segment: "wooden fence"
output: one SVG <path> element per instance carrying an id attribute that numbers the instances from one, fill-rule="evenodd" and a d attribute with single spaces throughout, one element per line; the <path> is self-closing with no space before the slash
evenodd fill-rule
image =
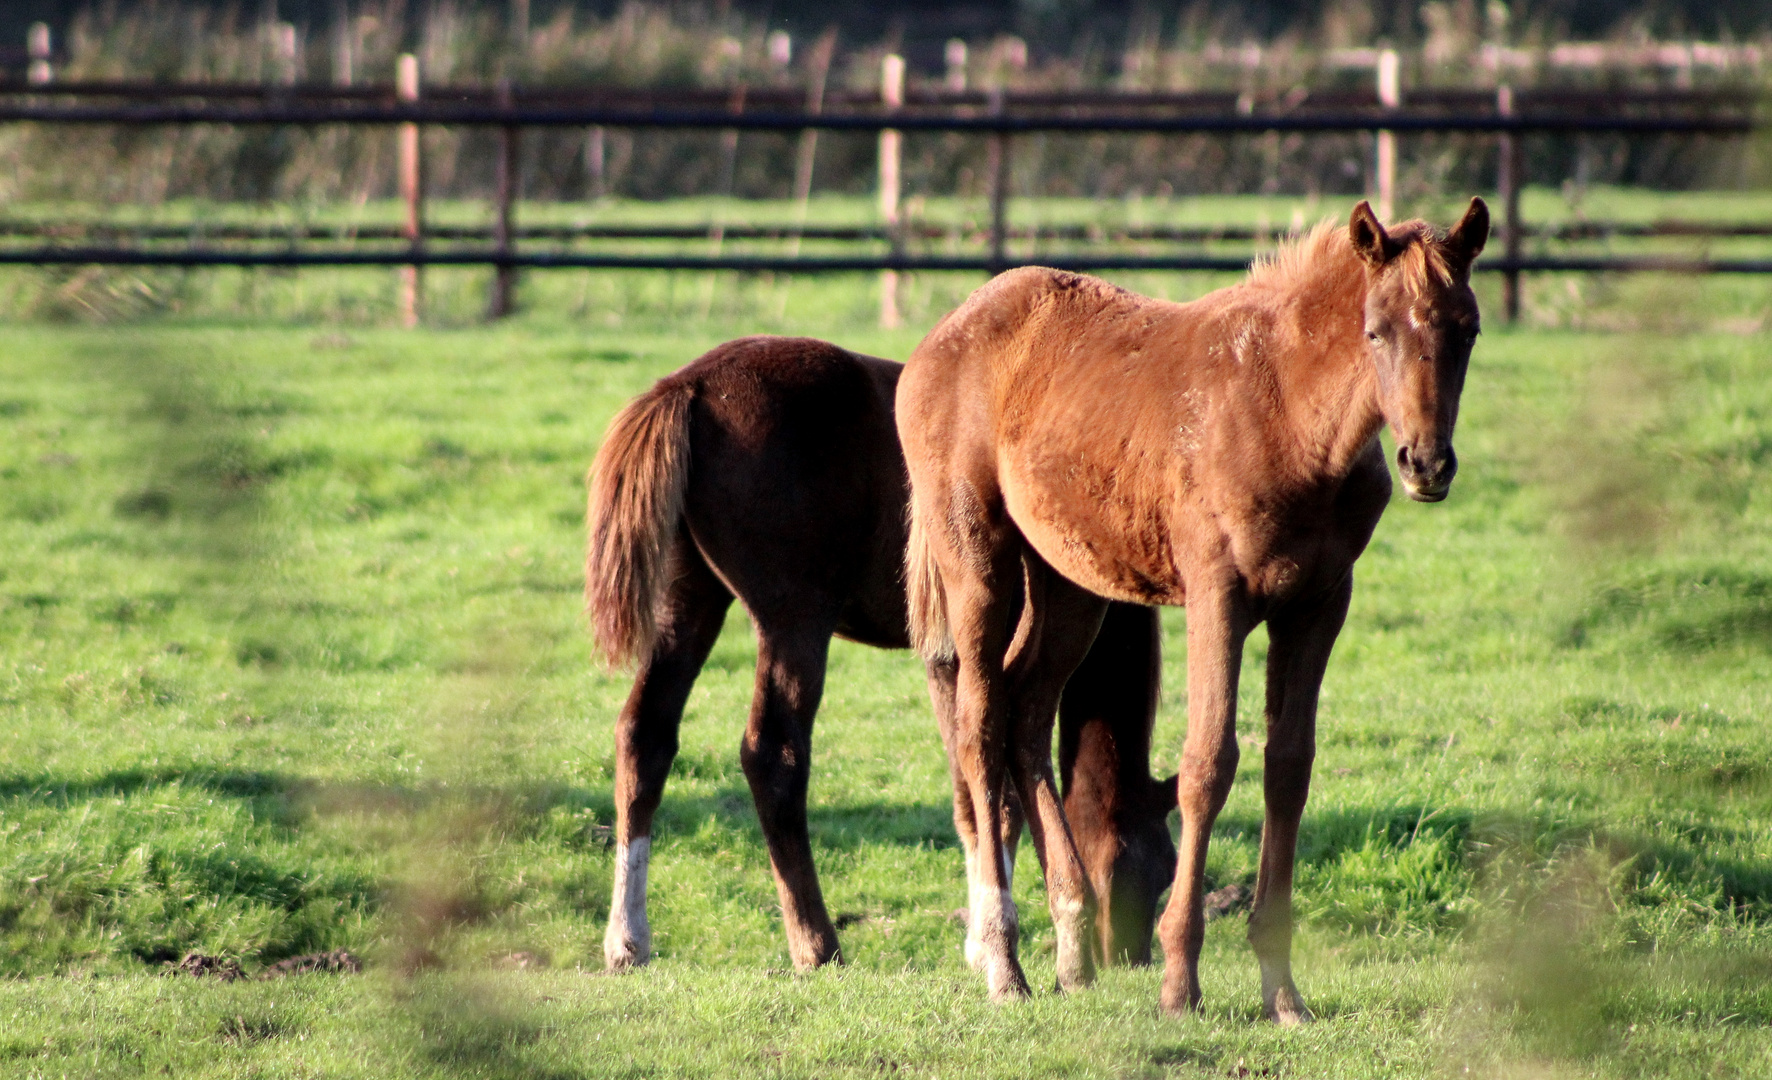
<path id="1" fill-rule="evenodd" d="M 1299 92 L 1268 98 L 1226 93 L 987 92 L 906 86 L 902 59 L 885 58 L 881 92 L 869 94 L 801 87 L 723 90 L 639 90 L 602 87 L 421 87 L 416 59 L 404 56 L 394 84 L 350 87 L 57 83 L 37 72 L 24 81 L 0 82 L 0 122 L 125 125 L 379 125 L 396 127 L 399 152 L 398 186 L 406 208 L 395 250 L 214 248 L 207 241 L 270 238 L 269 232 L 238 226 L 184 230 L 189 245 L 175 249 L 120 246 L 119 238 L 171 238 L 172 233 L 51 223 L 0 223 L 0 232 L 62 240 L 109 239 L 110 246 L 80 242 L 0 250 L 0 263 L 208 266 L 400 266 L 403 318 L 416 324 L 422 300 L 420 268 L 429 265 L 492 265 L 496 274 L 487 314 L 497 318 L 512 310 L 518 268 L 571 267 L 882 273 L 882 322 L 895 325 L 897 274 L 914 270 L 1003 270 L 1017 263 L 1009 251 L 1007 164 L 1011 139 L 1037 132 L 1173 134 L 1374 132 L 1376 199 L 1388 217 L 1393 198 L 1397 138 L 1408 134 L 1462 132 L 1494 137 L 1499 149 L 1500 240 L 1478 269 L 1503 274 L 1507 316 L 1517 315 L 1520 274 L 1537 271 L 1772 272 L 1772 259 L 1691 259 L 1654 256 L 1526 256 L 1521 244 L 1533 231 L 1520 219 L 1521 136 L 1538 133 L 1745 136 L 1757 129 L 1756 100 L 1752 95 L 1692 91 L 1424 90 L 1401 94 L 1381 55 L 1372 91 Z M 741 130 L 801 133 L 795 189 L 799 221 L 775 231 L 789 241 L 786 255 L 706 255 L 525 251 L 519 241 L 537 238 L 660 238 L 707 234 L 673 227 L 521 228 L 515 222 L 521 132 L 530 126 L 587 128 L 590 155 L 610 128 L 716 130 L 732 148 Z M 958 132 L 986 138 L 990 222 L 983 256 L 911 254 L 905 244 L 928 230 L 900 218 L 900 137 L 904 131 Z M 421 125 L 488 126 L 499 132 L 493 227 L 488 230 L 445 229 L 426 225 Z M 881 229 L 822 230 L 804 224 L 814 139 L 820 130 L 878 133 Z M 1041 263 L 1075 269 L 1235 270 L 1248 259 L 1209 254 L 1042 253 Z M 1694 222 L 1611 227 L 1611 235 L 1766 235 L 1772 229 L 1750 224 L 1715 232 Z M 889 250 L 858 255 L 800 255 L 802 238 L 885 240 Z M 1146 230 L 1144 239 L 1230 239 L 1246 234 L 1224 230 Z M 325 234 L 284 231 L 275 238 L 307 241 Z"/>

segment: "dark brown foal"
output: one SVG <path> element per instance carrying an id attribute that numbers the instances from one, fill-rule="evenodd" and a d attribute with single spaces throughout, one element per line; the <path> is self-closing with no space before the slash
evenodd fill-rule
<path id="1" fill-rule="evenodd" d="M 891 412 L 901 365 L 809 339 L 755 337 L 727 343 L 658 383 L 615 417 L 592 469 L 586 573 L 587 605 L 599 644 L 614 662 L 639 662 L 639 675 L 617 722 L 615 893 L 604 944 L 606 963 L 618 969 L 645 963 L 651 952 L 645 906 L 652 823 L 674 755 L 684 704 L 735 596 L 745 605 L 759 635 L 756 688 L 740 754 L 770 854 L 793 962 L 802 969 L 840 958 L 837 934 L 824 904 L 808 839 L 806 809 L 811 739 L 832 634 L 887 649 L 909 645 L 902 577 L 908 488 Z M 1121 914 L 1101 943 L 1111 958 L 1148 962 L 1156 904 L 1172 873 L 1174 850 L 1166 824 L 1174 787 L 1149 778 L 1148 757 L 1158 678 L 1155 612 L 1117 604 L 1067 699 L 1063 756 L 1096 886 Z M 952 757 L 952 666 L 930 666 L 930 690 L 944 742 Z M 1022 823 L 1016 806 L 999 813 L 992 852 L 1012 854 Z M 972 802 L 956 800 L 955 822 L 971 868 L 978 847 Z M 975 933 L 968 934 L 968 956 L 980 953 Z"/>
<path id="2" fill-rule="evenodd" d="M 913 488 L 907 574 L 914 635 L 921 654 L 955 670 L 955 764 L 980 825 L 974 912 L 993 996 L 1028 992 L 1015 951 L 1016 917 L 991 839 L 1012 793 L 1019 796 L 1046 872 L 1063 987 L 1088 983 L 1097 898 L 1090 886 L 1090 861 L 1056 793 L 1047 748 L 1059 695 L 1111 599 L 1188 607 L 1188 729 L 1177 787 L 1183 827 L 1175 883 L 1160 929 L 1166 957 L 1162 1005 L 1171 1012 L 1198 1005 L 1204 863 L 1211 830 L 1236 771 L 1235 707 L 1243 641 L 1257 622 L 1269 623 L 1265 819 L 1250 939 L 1261 963 L 1264 1008 L 1287 1024 L 1310 1018 L 1290 972 L 1294 851 L 1313 760 L 1317 694 L 1352 591 L 1352 571 L 1391 495 L 1378 432 L 1388 424 L 1396 440 L 1398 473 L 1414 499 L 1444 499 L 1457 467 L 1451 440 L 1478 316 L 1468 272 L 1488 233 L 1488 210 L 1476 199 L 1449 234 L 1412 221 L 1387 231 L 1362 202 L 1345 228 L 1323 227 L 1254 269 L 1246 282 L 1184 305 L 1152 300 L 1081 275 L 1031 267 L 1003 274 L 978 290 L 918 345 L 899 383 L 897 420 Z"/>

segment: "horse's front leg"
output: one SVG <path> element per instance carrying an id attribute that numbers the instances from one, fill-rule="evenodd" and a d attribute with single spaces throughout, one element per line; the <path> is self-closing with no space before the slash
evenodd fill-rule
<path id="1" fill-rule="evenodd" d="M 1293 877 L 1298 829 L 1307 798 L 1314 756 L 1316 707 L 1329 656 L 1346 614 L 1352 587 L 1351 575 L 1327 595 L 1275 612 L 1269 619 L 1270 646 L 1267 677 L 1267 739 L 1264 764 L 1265 814 L 1255 899 L 1247 934 L 1260 963 L 1264 1010 L 1270 1019 L 1289 1026 L 1313 1019 L 1293 981 L 1291 966 Z"/>
<path id="2" fill-rule="evenodd" d="M 1160 1005 L 1171 1015 L 1198 1008 L 1201 996 L 1197 967 L 1204 939 L 1203 891 L 1205 862 L 1211 830 L 1228 794 L 1239 759 L 1235 736 L 1235 709 L 1242 647 L 1249 629 L 1246 603 L 1240 581 L 1228 575 L 1216 581 L 1188 583 L 1187 635 L 1188 645 L 1188 725 L 1178 777 L 1178 807 L 1181 817 L 1181 833 L 1174 886 L 1158 930 L 1166 956 Z"/>
<path id="3" fill-rule="evenodd" d="M 616 852 L 611 907 L 603 945 L 606 967 L 618 971 L 645 965 L 651 957 L 651 936 L 647 914 L 647 883 L 653 822 L 678 745 L 678 733 L 685 705 L 694 682 L 720 632 L 732 598 L 685 539 L 680 542 L 675 575 L 668 592 L 654 650 L 643 663 L 616 723 L 614 840 Z"/>

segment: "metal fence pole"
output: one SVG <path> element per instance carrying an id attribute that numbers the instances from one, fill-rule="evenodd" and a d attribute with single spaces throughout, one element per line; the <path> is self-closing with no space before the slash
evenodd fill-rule
<path id="1" fill-rule="evenodd" d="M 901 160 L 902 134 L 895 129 L 882 129 L 878 142 L 879 192 L 881 219 L 895 254 L 903 250 L 900 226 Z M 889 54 L 882 61 L 882 105 L 890 111 L 903 107 L 905 62 L 901 56 Z M 888 329 L 900 327 L 902 321 L 898 306 L 898 272 L 888 269 L 881 272 L 880 283 L 881 294 L 880 325 Z"/>
<path id="2" fill-rule="evenodd" d="M 500 259 L 496 266 L 487 313 L 487 317 L 494 320 L 506 317 L 514 311 L 514 295 L 517 267 L 507 261 L 514 252 L 514 208 L 519 186 L 519 126 L 506 124 L 499 128 L 493 241 L 496 256 Z M 510 107 L 513 99 L 510 80 L 500 80 L 496 98 L 501 106 Z"/>
<path id="3" fill-rule="evenodd" d="M 720 133 L 721 162 L 718 183 L 718 192 L 722 198 L 730 198 L 735 194 L 736 173 L 740 135 L 739 129 L 726 127 Z M 728 104 L 729 111 L 736 115 L 744 112 L 748 87 L 741 83 L 733 88 Z"/>
<path id="4" fill-rule="evenodd" d="M 1502 132 L 1499 138 L 1498 185 L 1504 216 L 1503 233 L 1504 255 L 1511 262 L 1517 259 L 1521 251 L 1522 229 L 1520 218 L 1520 202 L 1523 177 L 1523 156 L 1518 135 L 1512 132 Z M 1503 303 L 1506 320 L 1510 323 L 1517 321 L 1519 313 L 1521 280 L 1519 270 L 1510 268 L 1503 274 Z M 1511 86 L 1504 84 L 1497 90 L 1497 109 L 1499 116 L 1510 117 L 1515 115 L 1514 95 Z"/>
<path id="5" fill-rule="evenodd" d="M 423 193 L 420 126 L 415 123 L 403 123 L 398 130 L 398 182 L 405 209 L 403 233 L 415 255 L 423 249 Z M 402 325 L 408 328 L 416 327 L 420 320 L 422 304 L 422 267 L 415 263 L 403 266 L 400 271 L 400 300 Z M 396 94 L 401 102 L 417 102 L 420 97 L 419 62 L 414 54 L 400 54 L 397 65 Z"/>
<path id="6" fill-rule="evenodd" d="M 820 36 L 808 58 L 809 78 L 806 111 L 811 116 L 822 115 L 827 81 L 837 39 L 837 31 L 833 27 Z M 818 140 L 818 128 L 808 127 L 801 132 L 797 153 L 793 197 L 796 208 L 796 226 L 803 226 L 807 215 L 813 180 Z M 798 255 L 801 239 L 800 230 L 796 227 L 788 246 L 790 253 Z"/>
<path id="7" fill-rule="evenodd" d="M 599 124 L 588 128 L 585 150 L 585 167 L 588 183 L 588 194 L 593 199 L 601 199 L 607 194 L 606 171 L 606 137 L 605 128 Z"/>
<path id="8" fill-rule="evenodd" d="M 1001 274 L 1007 267 L 1006 254 L 1006 210 L 1009 182 L 1009 138 L 1005 132 L 993 132 L 988 138 L 987 170 L 989 175 L 989 192 L 991 224 L 989 237 L 991 275 Z M 1001 116 L 1005 109 L 1003 89 L 999 85 L 990 90 L 989 107 L 992 116 Z"/>

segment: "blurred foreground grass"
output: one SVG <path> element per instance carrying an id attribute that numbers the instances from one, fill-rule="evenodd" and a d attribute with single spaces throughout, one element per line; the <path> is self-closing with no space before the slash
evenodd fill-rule
<path id="1" fill-rule="evenodd" d="M 812 828 L 830 905 L 842 918 L 847 970 L 792 978 L 736 745 L 749 698 L 752 640 L 736 612 L 693 695 L 661 819 L 651 887 L 658 963 L 630 978 L 594 978 L 610 880 L 611 720 L 628 683 L 593 666 L 578 615 L 582 475 L 607 419 L 625 398 L 749 322 L 565 326 L 538 315 L 498 329 L 404 332 L 326 326 L 8 327 L 0 354 L 0 643 L 0 986 L 0 1075 L 884 1075 L 1765 1075 L 1772 1055 L 1772 387 L 1765 335 L 1489 329 L 1477 349 L 1460 429 L 1461 478 L 1446 506 L 1393 505 L 1368 553 L 1323 698 L 1317 780 L 1300 847 L 1300 982 L 1324 1023 L 1283 1033 L 1256 1022 L 1258 980 L 1235 917 L 1211 928 L 1204 1017 L 1158 1019 L 1155 971 L 1111 973 L 1098 991 L 993 1010 L 959 954 L 965 886 L 951 827 L 943 759 L 913 659 L 838 643 L 815 745 Z M 1242 770 L 1212 847 L 1215 882 L 1252 881 L 1260 818 L 1260 676 L 1244 678 Z M 370 973 L 224 985 L 157 974 L 188 950 L 241 959 L 250 972 L 288 955 L 342 946 L 366 956 Z M 1159 748 L 1165 772 L 1183 734 L 1183 614 L 1169 611 Z M 1031 859 L 1017 886 L 1035 984 L 1049 984 L 1051 936 Z M 839 282 L 796 293 L 786 319 L 836 323 L 850 287 Z M 844 344 L 902 359 L 917 333 L 858 330 L 850 318 Z"/>

